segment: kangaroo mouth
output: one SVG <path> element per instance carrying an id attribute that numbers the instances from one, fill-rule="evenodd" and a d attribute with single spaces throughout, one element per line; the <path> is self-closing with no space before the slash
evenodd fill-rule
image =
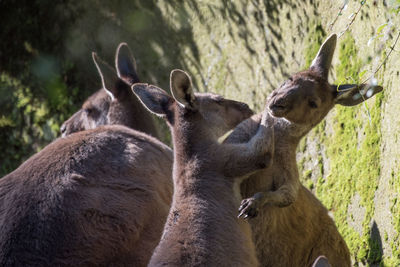
<path id="1" fill-rule="evenodd" d="M 279 111 L 280 110 L 285 110 L 286 108 L 287 107 L 283 105 L 279 105 L 275 104 L 270 106 L 271 109 Z"/>
<path id="2" fill-rule="evenodd" d="M 279 117 L 284 116 L 287 110 L 287 106 L 280 104 L 271 104 L 269 107 L 270 110 L 273 116 Z"/>

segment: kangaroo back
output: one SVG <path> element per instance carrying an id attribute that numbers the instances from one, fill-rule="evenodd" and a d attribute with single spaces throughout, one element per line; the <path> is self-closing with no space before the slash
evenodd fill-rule
<path id="1" fill-rule="evenodd" d="M 171 129 L 174 145 L 174 192 L 173 201 L 161 241 L 155 250 L 148 266 L 258 266 L 254 246 L 251 239 L 250 228 L 245 221 L 237 218 L 236 212 L 240 201 L 237 189 L 240 177 L 266 166 L 267 158 L 271 159 L 271 155 L 267 155 L 267 148 L 273 138 L 266 129 L 263 124 L 255 136 L 250 142 L 238 145 L 222 145 L 218 143 L 218 138 L 241 121 L 252 114 L 247 105 L 211 94 L 193 94 L 190 78 L 184 71 L 174 70 L 171 74 L 171 87 L 172 97 L 160 88 L 139 84 L 133 85 L 133 90 L 149 110 L 161 116 L 165 117 Z"/>
<path id="2" fill-rule="evenodd" d="M 172 151 L 156 139 L 122 126 L 104 126 L 96 129 L 82 132 L 57 140 L 29 159 L 13 172 L 0 180 L 0 266 L 44 266 L 121 265 L 146 266 L 153 250 L 159 241 L 169 208 L 172 195 Z"/>

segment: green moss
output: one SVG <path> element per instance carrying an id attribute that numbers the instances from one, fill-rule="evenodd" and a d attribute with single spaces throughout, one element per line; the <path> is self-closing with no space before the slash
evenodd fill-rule
<path id="1" fill-rule="evenodd" d="M 390 244 L 392 251 L 392 258 L 383 260 L 389 266 L 400 266 L 400 253 L 399 249 L 400 245 L 400 208 L 399 193 L 392 199 L 391 211 L 392 215 L 392 224 L 396 232 L 395 236 L 391 237 L 393 241 Z M 390 183 L 392 184 L 393 190 L 394 192 L 400 192 L 400 172 L 398 169 L 396 174 L 393 170 Z"/>
<path id="2" fill-rule="evenodd" d="M 307 138 L 302 138 L 299 144 L 298 149 L 299 152 L 305 152 L 307 146 L 306 139 Z"/>
<path id="3" fill-rule="evenodd" d="M 305 157 L 301 158 L 301 159 L 297 161 L 297 165 L 299 169 L 299 170 L 303 170 L 304 169 Z"/>
<path id="4" fill-rule="evenodd" d="M 311 64 L 312 61 L 319 50 L 320 46 L 322 43 L 326 34 L 322 26 L 321 27 L 321 22 L 312 20 L 309 25 L 310 30 L 305 40 L 306 48 L 304 52 L 305 58 L 305 68 L 308 68 Z"/>
<path id="5" fill-rule="evenodd" d="M 303 173 L 303 177 L 307 179 L 310 179 L 312 175 L 312 170 L 308 170 Z"/>
<path id="6" fill-rule="evenodd" d="M 319 156 L 318 159 L 318 164 L 319 170 L 322 176 L 323 174 L 324 176 L 324 169 L 323 160 L 322 156 Z"/>
<path id="7" fill-rule="evenodd" d="M 326 152 L 330 162 L 330 172 L 325 180 L 319 179 L 316 187 L 316 194 L 327 208 L 333 211 L 335 220 L 339 230 L 346 242 L 356 263 L 375 263 L 381 259 L 381 254 L 378 245 L 371 240 L 370 236 L 371 228 L 370 223 L 374 213 L 374 196 L 380 173 L 380 148 L 381 134 L 379 130 L 381 118 L 380 110 L 383 94 L 377 96 L 370 110 L 371 121 L 362 116 L 366 109 L 361 105 L 353 107 L 336 107 L 336 116 L 333 120 L 334 135 L 330 137 Z M 340 63 L 336 70 L 337 82 L 341 83 L 345 82 L 350 83 L 357 82 L 359 72 L 361 68 L 361 61 L 358 57 L 358 52 L 353 37 L 347 33 L 339 45 L 339 57 Z M 362 226 L 362 232 L 361 236 L 347 223 L 348 213 L 348 207 L 353 197 L 357 192 L 361 197 L 360 203 L 366 211 Z M 314 131 L 321 141 L 325 141 L 325 123 L 321 123 Z"/>
<path id="8" fill-rule="evenodd" d="M 306 186 L 307 188 L 311 190 L 314 189 L 314 184 L 312 180 L 308 180 Z"/>

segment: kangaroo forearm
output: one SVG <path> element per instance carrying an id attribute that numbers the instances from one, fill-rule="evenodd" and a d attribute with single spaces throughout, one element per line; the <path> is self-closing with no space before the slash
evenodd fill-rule
<path id="1" fill-rule="evenodd" d="M 225 166 L 225 175 L 230 176 L 235 176 L 237 177 L 246 175 L 260 169 L 265 168 L 271 164 L 273 154 L 273 150 L 268 150 L 268 136 L 265 129 L 260 129 L 258 133 L 246 144 L 229 144 L 229 159 Z"/>
<path id="2" fill-rule="evenodd" d="M 274 142 L 273 144 L 274 136 L 273 127 L 260 124 L 256 133 L 247 143 L 235 144 L 224 144 L 223 147 L 225 153 L 229 152 L 225 165 L 224 172 L 226 176 L 235 176 L 237 177 L 249 174 L 257 170 L 265 168 L 271 165 L 274 149 Z"/>
<path id="3" fill-rule="evenodd" d="M 231 161 L 225 166 L 225 170 L 224 174 L 228 177 L 239 177 L 251 174 L 251 173 L 256 171 L 267 167 L 271 165 L 272 159 L 272 154 L 270 153 L 260 154 L 252 153 L 245 155 L 242 151 L 242 155 L 238 157 L 233 157 Z"/>
<path id="4" fill-rule="evenodd" d="M 225 139 L 223 143 L 228 144 L 232 144 L 247 143 L 256 133 L 258 129 L 260 122 L 261 118 L 261 114 L 258 114 L 243 122 L 236 127 L 235 128 L 229 136 Z"/>

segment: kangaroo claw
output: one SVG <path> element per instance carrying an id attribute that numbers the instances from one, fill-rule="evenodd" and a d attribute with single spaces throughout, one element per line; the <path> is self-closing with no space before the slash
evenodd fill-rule
<path id="1" fill-rule="evenodd" d="M 245 219 L 249 218 L 253 218 L 257 216 L 259 211 L 259 203 L 258 199 L 253 196 L 253 197 L 242 200 L 242 202 L 239 208 L 239 213 L 238 218 L 242 217 Z"/>

